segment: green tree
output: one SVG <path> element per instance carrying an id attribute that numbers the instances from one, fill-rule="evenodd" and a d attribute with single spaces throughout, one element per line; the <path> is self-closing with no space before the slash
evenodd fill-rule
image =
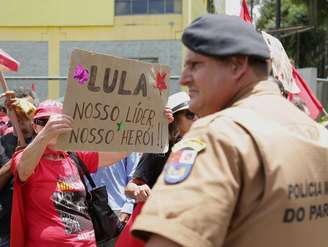
<path id="1" fill-rule="evenodd" d="M 323 77 L 327 75 L 325 71 L 325 59 L 326 49 L 325 42 L 327 34 L 327 27 L 326 23 L 327 17 L 321 13 L 317 15 L 317 20 L 315 23 L 313 18 L 315 13 L 310 7 L 307 0 L 283 0 L 281 3 L 281 28 L 285 28 L 299 26 L 310 26 L 317 22 L 317 25 L 313 29 L 301 33 L 293 32 L 281 34 L 280 39 L 289 57 L 293 59 L 298 67 L 318 67 L 318 76 Z M 276 1 L 266 1 L 261 9 L 261 16 L 257 23 L 258 28 L 269 32 L 275 28 L 275 7 Z M 326 7 L 325 11 L 328 11 Z"/>
<path id="2" fill-rule="evenodd" d="M 296 4 L 306 4 L 309 8 L 310 20 L 312 24 L 322 26 L 327 26 L 328 22 L 328 1 L 326 0 L 293 0 L 292 2 Z"/>
<path id="3" fill-rule="evenodd" d="M 214 0 L 207 0 L 207 12 L 210 13 L 215 13 L 215 7 Z"/>

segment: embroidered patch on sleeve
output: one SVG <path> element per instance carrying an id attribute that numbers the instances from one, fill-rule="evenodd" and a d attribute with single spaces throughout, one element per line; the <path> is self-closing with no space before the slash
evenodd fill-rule
<path id="1" fill-rule="evenodd" d="M 164 171 L 164 180 L 166 184 L 176 184 L 181 182 L 185 180 L 189 176 L 198 153 L 204 149 L 205 149 L 206 145 L 205 143 L 198 139 L 188 139 L 180 142 L 175 145 L 172 149 L 172 153 L 168 161 L 165 166 Z"/>

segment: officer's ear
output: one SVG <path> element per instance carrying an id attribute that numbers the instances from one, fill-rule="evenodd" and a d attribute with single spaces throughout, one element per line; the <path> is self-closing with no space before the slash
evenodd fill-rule
<path id="1" fill-rule="evenodd" d="M 248 57 L 246 56 L 235 56 L 230 59 L 231 65 L 231 69 L 233 74 L 233 78 L 237 80 L 238 80 L 246 73 L 248 64 Z"/>

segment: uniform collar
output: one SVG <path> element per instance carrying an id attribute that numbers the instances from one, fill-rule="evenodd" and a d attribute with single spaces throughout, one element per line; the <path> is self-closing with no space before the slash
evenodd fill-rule
<path id="1" fill-rule="evenodd" d="M 198 119 L 193 123 L 192 128 L 194 129 L 198 127 L 202 126 L 207 123 L 212 121 L 212 119 L 215 119 L 220 113 L 226 109 L 231 107 L 235 107 L 240 105 L 247 101 L 250 95 L 252 96 L 251 99 L 255 96 L 270 95 L 274 95 L 280 97 L 282 97 L 278 85 L 274 80 L 273 78 L 268 78 L 267 80 L 259 81 L 260 82 L 255 82 L 244 88 L 243 90 L 239 91 L 231 101 L 232 103 L 228 105 L 221 110 L 214 113 Z"/>
<path id="2" fill-rule="evenodd" d="M 275 95 L 280 96 L 281 94 L 278 85 L 274 80 L 273 78 L 269 78 L 269 79 L 257 82 L 255 82 L 249 85 L 242 90 L 238 92 L 231 102 L 233 102 L 230 107 L 236 106 L 243 102 L 246 99 L 251 95 L 253 96 L 270 95 Z"/>

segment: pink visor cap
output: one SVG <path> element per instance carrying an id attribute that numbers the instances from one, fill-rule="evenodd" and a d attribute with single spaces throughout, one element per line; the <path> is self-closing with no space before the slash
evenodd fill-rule
<path id="1" fill-rule="evenodd" d="M 62 112 L 62 104 L 59 102 L 51 100 L 46 100 L 48 101 L 41 102 L 37 108 L 34 115 L 33 119 L 48 117 L 53 114 L 61 114 Z"/>

